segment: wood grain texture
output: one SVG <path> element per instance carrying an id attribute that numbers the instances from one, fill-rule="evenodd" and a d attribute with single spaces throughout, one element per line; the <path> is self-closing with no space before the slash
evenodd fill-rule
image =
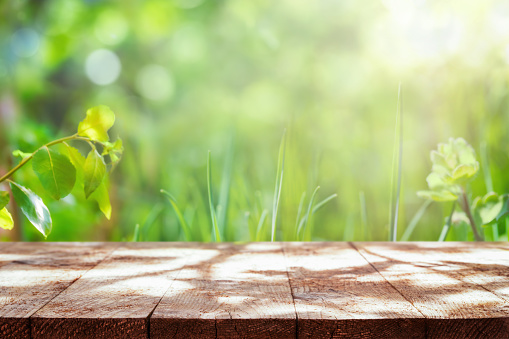
<path id="1" fill-rule="evenodd" d="M 249 337 L 264 338 L 402 338 L 509 338 L 509 243 L 263 243 L 241 244 L 151 243 L 11 243 L 0 245 L 0 338 L 149 338 L 233 338 Z"/>
<path id="2" fill-rule="evenodd" d="M 388 283 L 384 279 L 360 254 L 347 243 L 286 243 L 283 248 L 287 259 L 288 271 L 298 319 L 298 338 L 339 338 L 343 337 L 354 338 L 421 338 L 425 336 L 425 322 L 423 316 Z"/>
<path id="3" fill-rule="evenodd" d="M 431 338 L 509 338 L 509 304 L 499 295 L 506 292 L 508 287 L 507 272 L 507 256 L 502 250 L 492 251 L 495 247 L 483 244 L 470 244 L 400 243 L 396 244 L 386 243 L 354 243 L 359 251 L 387 280 L 427 318 L 427 336 Z M 483 266 L 488 269 L 492 268 L 498 284 L 495 288 L 502 293 L 494 294 L 486 284 L 490 282 L 489 275 L 476 277 L 472 272 L 481 270 Z M 495 267 L 491 266 L 496 260 L 488 259 L 487 255 L 497 255 L 498 252 L 498 261 Z"/>
<path id="4" fill-rule="evenodd" d="M 159 243 L 129 243 L 117 249 L 109 257 L 87 273 L 83 277 L 40 310 L 32 318 L 32 338 L 148 338 L 148 318 L 187 260 L 195 245 L 191 244 Z"/>
<path id="5" fill-rule="evenodd" d="M 452 270 L 460 274 L 465 280 L 478 285 L 491 292 L 507 302 L 509 302 L 509 243 L 477 243 L 474 245 L 471 243 L 457 242 L 459 243 L 420 243 L 419 245 L 421 256 L 423 255 L 431 261 L 438 265 L 446 265 Z M 433 261 L 436 256 L 432 254 L 438 250 L 441 254 L 438 257 L 439 261 Z"/>
<path id="6" fill-rule="evenodd" d="M 151 338 L 244 338 L 248 337 L 267 338 L 296 338 L 296 317 L 285 265 L 285 261 L 280 244 L 258 243 L 259 244 L 237 245 L 225 244 L 208 246 L 200 249 L 193 255 L 191 264 L 181 271 L 179 276 L 160 302 L 151 318 Z"/>
<path id="7" fill-rule="evenodd" d="M 9 246 L 2 246 L 0 257 L 1 264 L 0 271 L 0 338 L 30 338 L 30 325 L 29 318 L 33 314 L 107 256 L 114 249 L 109 245 L 94 243 L 54 243 L 50 244 L 38 243 L 16 243 Z"/>

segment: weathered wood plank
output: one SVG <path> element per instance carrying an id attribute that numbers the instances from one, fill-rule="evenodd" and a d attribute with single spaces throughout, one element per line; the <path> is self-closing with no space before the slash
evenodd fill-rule
<path id="1" fill-rule="evenodd" d="M 337 338 L 341 337 L 356 338 L 421 338 L 425 336 L 425 321 L 422 315 L 406 300 L 354 249 L 347 243 L 286 243 L 283 248 L 287 259 L 288 269 L 298 320 L 298 338 Z"/>
<path id="2" fill-rule="evenodd" d="M 468 246 L 459 244 L 408 243 L 355 243 L 361 254 L 403 295 L 427 318 L 427 336 L 431 338 L 509 338 L 509 306 L 506 301 L 488 290 L 487 277 L 475 276 L 476 272 L 489 261 L 484 254 L 493 253 L 491 245 L 469 243 Z M 507 265 L 507 255 L 505 255 L 504 264 L 497 263 L 493 273 L 498 285 L 497 290 L 507 291 L 508 283 L 506 270 L 502 267 Z M 503 252 L 498 249 L 500 256 L 499 261 Z M 480 254 L 476 260 L 476 253 Z"/>
<path id="3" fill-rule="evenodd" d="M 32 338 L 38 338 L 148 338 L 148 318 L 185 263 L 196 244 L 158 243 L 129 243 L 115 250 L 111 255 L 32 316 Z"/>
<path id="4" fill-rule="evenodd" d="M 16 243 L 6 242 L 0 242 L 0 267 L 11 262 L 16 259 L 15 258 L 16 252 L 14 251 L 8 250 Z"/>
<path id="5" fill-rule="evenodd" d="M 416 259 L 426 258 L 428 262 L 438 266 L 445 265 L 451 270 L 461 275 L 465 280 L 478 285 L 491 292 L 507 302 L 509 302 L 509 243 L 487 243 L 446 242 L 448 243 L 419 243 L 418 258 L 415 258 L 416 254 L 413 250 L 410 254 Z M 407 248 L 408 244 L 402 244 L 403 248 Z M 438 251 L 441 255 L 435 255 Z"/>
<path id="6" fill-rule="evenodd" d="M 0 268 L 0 338 L 30 338 L 30 333 L 29 317 L 78 279 L 87 271 L 95 266 L 109 254 L 113 249 L 109 246 L 97 243 L 16 243 L 9 246 L 2 246 L 1 258 L 2 264 Z"/>
<path id="7" fill-rule="evenodd" d="M 285 261 L 280 244 L 258 243 L 259 244 L 237 245 L 225 244 L 199 249 L 192 259 L 193 264 L 185 268 L 160 302 L 151 318 L 151 338 L 243 338 L 247 337 L 268 338 L 296 338 L 296 323 L 295 312 L 286 270 Z"/>

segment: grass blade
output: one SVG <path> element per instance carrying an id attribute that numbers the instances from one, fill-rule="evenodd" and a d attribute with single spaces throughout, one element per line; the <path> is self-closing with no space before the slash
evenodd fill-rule
<path id="1" fill-rule="evenodd" d="M 452 216 L 453 216 L 456 205 L 456 202 L 454 202 L 452 207 L 451 212 L 447 221 L 443 228 L 439 238 L 438 241 L 441 242 L 445 241 L 446 238 L 451 226 L 452 220 Z"/>
<path id="2" fill-rule="evenodd" d="M 149 213 L 145 221 L 141 227 L 140 226 L 140 231 L 144 232 L 143 233 L 143 239 L 147 239 L 148 238 L 148 234 L 150 230 L 163 211 L 164 207 L 162 203 L 157 203 L 152 209 Z"/>
<path id="3" fill-rule="evenodd" d="M 189 226 L 179 208 L 176 203 L 176 199 L 168 192 L 164 190 L 161 189 L 160 192 L 165 195 L 168 199 L 173 208 L 181 226 L 185 236 L 187 242 L 188 241 L 192 241 L 191 231 Z"/>
<path id="4" fill-rule="evenodd" d="M 232 134 L 229 144 L 228 149 L 225 160 L 222 177 L 218 203 L 217 213 L 217 217 L 218 227 L 222 235 L 226 234 L 227 215 L 229 203 L 231 182 L 232 178 L 232 174 L 234 155 L 234 135 Z"/>
<path id="5" fill-rule="evenodd" d="M 320 202 L 315 205 L 312 211 L 312 215 L 316 213 L 319 210 L 326 204 L 330 201 L 337 197 L 339 195 L 335 194 L 332 194 L 332 195 L 326 198 Z"/>
<path id="6" fill-rule="evenodd" d="M 133 237 L 132 242 L 139 242 L 140 240 L 140 225 L 138 224 L 135 225 L 134 233 Z"/>
<path id="7" fill-rule="evenodd" d="M 306 195 L 306 192 L 303 192 L 303 194 L 301 196 L 297 213 L 296 223 L 295 226 L 294 239 L 297 240 L 298 240 L 298 232 L 300 224 L 301 216 L 304 203 Z"/>
<path id="8" fill-rule="evenodd" d="M 424 214 L 429 205 L 432 203 L 432 200 L 425 200 L 411 220 L 403 235 L 400 240 L 401 241 L 408 241 L 416 226 Z"/>
<path id="9" fill-rule="evenodd" d="M 282 139 L 280 144 L 278 160 L 278 165 L 273 203 L 272 223 L 271 236 L 271 242 L 275 241 L 277 218 L 280 201 L 282 186 L 283 179 L 285 158 L 286 144 L 286 129 L 283 133 Z"/>
<path id="10" fill-rule="evenodd" d="M 483 173 L 486 190 L 488 192 L 493 192 L 493 184 L 490 167 L 489 168 L 488 155 L 487 145 L 486 141 L 481 142 L 480 152 L 480 156 L 482 171 Z"/>
<path id="11" fill-rule="evenodd" d="M 305 233 L 312 211 L 313 203 L 316 196 L 317 192 L 320 188 L 320 186 L 317 186 L 313 193 L 309 202 L 307 212 L 305 216 L 303 218 L 299 226 L 298 234 L 301 234 L 301 240 L 304 240 Z"/>
<path id="12" fill-rule="evenodd" d="M 360 191 L 359 194 L 360 205 L 361 219 L 361 226 L 362 234 L 361 239 L 365 239 L 363 240 L 365 241 L 369 240 L 366 238 L 367 232 L 367 213 L 366 200 L 364 191 Z"/>
<path id="13" fill-rule="evenodd" d="M 390 213 L 389 223 L 390 228 L 389 241 L 397 241 L 397 232 L 400 198 L 402 171 L 402 161 L 403 141 L 402 137 L 403 133 L 402 114 L 402 105 L 401 82 L 398 87 L 398 99 L 396 119 L 394 144 L 392 165 L 391 186 Z M 397 181 L 397 184 L 394 182 Z"/>
<path id="14" fill-rule="evenodd" d="M 262 213 L 257 226 L 256 235 L 256 241 L 262 241 L 262 232 L 264 223 L 266 218 L 268 214 L 268 210 L 264 209 Z"/>
<path id="15" fill-rule="evenodd" d="M 208 154 L 207 163 L 207 183 L 208 193 L 209 205 L 211 217 L 212 227 L 214 236 L 214 240 L 217 242 L 221 242 L 221 238 L 218 227 L 216 215 L 214 206 L 212 198 L 211 181 L 211 153 L 209 150 Z"/>
<path id="16" fill-rule="evenodd" d="M 480 149 L 480 154 L 481 166 L 484 178 L 485 185 L 487 193 L 494 191 L 492 177 L 488 159 L 488 152 L 487 145 L 486 141 L 482 141 Z M 494 241 L 497 241 L 499 234 L 498 223 L 494 223 L 491 227 L 492 227 L 493 237 Z"/>

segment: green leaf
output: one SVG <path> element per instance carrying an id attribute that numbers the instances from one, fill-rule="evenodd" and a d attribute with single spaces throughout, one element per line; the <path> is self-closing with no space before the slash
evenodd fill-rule
<path id="1" fill-rule="evenodd" d="M 23 159 L 32 155 L 32 153 L 27 153 L 23 152 L 20 150 L 16 150 L 12 152 L 12 155 L 16 157 L 21 157 Z"/>
<path id="2" fill-rule="evenodd" d="M 494 203 L 498 202 L 501 197 L 499 198 L 498 194 L 494 192 L 488 192 L 482 199 L 482 204 L 486 204 L 492 202 L 490 203 Z"/>
<path id="3" fill-rule="evenodd" d="M 426 179 L 428 186 L 431 190 L 435 190 L 440 189 L 446 186 L 445 182 L 443 181 L 441 176 L 434 172 L 433 172 L 429 174 Z"/>
<path id="4" fill-rule="evenodd" d="M 110 220 L 112 211 L 111 203 L 110 202 L 109 195 L 107 187 L 107 182 L 106 177 L 102 182 L 97 188 L 89 197 L 93 199 L 97 202 L 100 209 L 106 217 L 109 221 Z"/>
<path id="5" fill-rule="evenodd" d="M 78 129 L 78 135 L 88 137 L 93 140 L 103 142 L 110 140 L 109 139 L 107 132 L 113 125 L 115 120 L 115 116 L 112 110 L 106 106 L 103 105 L 91 108 L 86 112 L 86 118 L 79 124 Z"/>
<path id="6" fill-rule="evenodd" d="M 49 211 L 43 202 L 42 199 L 30 190 L 12 181 L 10 184 L 14 198 L 23 213 L 32 224 L 46 237 L 48 236 L 52 228 L 52 220 Z"/>
<path id="7" fill-rule="evenodd" d="M 111 217 L 112 209 L 107 188 L 108 185 L 107 178 L 105 178 L 96 190 L 96 191 L 89 196 L 97 202 L 100 209 L 109 221 Z M 68 149 L 71 161 L 77 169 L 77 180 L 83 180 L 83 176 L 84 167 L 86 159 L 77 149 L 66 144 Z M 80 184 L 84 187 L 83 183 Z"/>
<path id="8" fill-rule="evenodd" d="M 85 162 L 85 158 L 76 148 L 72 147 L 67 144 L 65 144 L 67 148 L 69 153 L 69 157 L 72 163 L 77 170 L 78 172 L 83 169 Z"/>
<path id="9" fill-rule="evenodd" d="M 479 209 L 479 214 L 481 218 L 483 226 L 484 225 L 488 225 L 496 221 L 496 219 L 499 214 L 502 210 L 504 206 L 503 201 L 499 201 L 495 203 L 491 203 L 487 204 Z"/>
<path id="10" fill-rule="evenodd" d="M 8 210 L 5 207 L 0 210 L 0 228 L 7 229 L 5 230 L 10 230 L 13 228 L 14 224 L 13 219 L 11 215 Z"/>
<path id="11" fill-rule="evenodd" d="M 84 171 L 84 187 L 85 195 L 87 199 L 101 184 L 105 176 L 106 172 L 106 166 L 104 160 L 97 150 L 93 149 L 89 153 L 86 159 L 83 167 Z"/>
<path id="12" fill-rule="evenodd" d="M 471 165 L 459 165 L 459 166 L 455 168 L 452 174 L 452 179 L 457 180 L 465 178 L 469 178 L 476 174 L 476 173 L 478 169 Z"/>
<path id="13" fill-rule="evenodd" d="M 4 191 L 0 191 L 0 209 L 2 209 L 9 203 L 10 197 L 8 192 Z"/>
<path id="14" fill-rule="evenodd" d="M 102 154 L 103 156 L 107 155 L 110 157 L 112 166 L 111 170 L 113 170 L 117 163 L 119 162 L 122 155 L 124 149 L 123 148 L 122 140 L 119 137 L 114 143 L 106 142 L 104 142 L 104 146 L 105 146 Z"/>
<path id="15" fill-rule="evenodd" d="M 473 203 L 472 206 L 476 213 L 479 217 L 482 225 L 490 225 L 500 221 L 503 218 L 509 214 L 508 201 L 507 195 L 500 196 L 494 192 L 490 192 L 480 199 L 473 200 L 476 204 Z"/>
<path id="16" fill-rule="evenodd" d="M 458 199 L 458 196 L 448 191 L 443 190 L 445 191 L 420 191 L 416 194 L 420 197 L 433 200 L 436 201 L 442 202 L 449 201 L 454 201 Z"/>
<path id="17" fill-rule="evenodd" d="M 37 152 L 36 152 L 32 160 L 32 166 L 41 183 L 44 188 L 53 199 L 58 200 L 68 195 L 73 189 L 76 179 L 76 169 L 67 157 L 47 147 L 44 147 Z"/>

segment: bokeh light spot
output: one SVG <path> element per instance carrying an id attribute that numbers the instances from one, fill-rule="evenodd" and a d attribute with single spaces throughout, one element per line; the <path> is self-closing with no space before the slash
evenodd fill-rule
<path id="1" fill-rule="evenodd" d="M 119 77 L 121 70 L 121 64 L 117 55 L 111 51 L 106 49 L 98 49 L 93 52 L 86 58 L 85 71 L 89 79 L 94 83 L 100 85 L 107 85 L 112 83 Z"/>
<path id="2" fill-rule="evenodd" d="M 168 99 L 173 95 L 175 87 L 173 79 L 166 68 L 155 64 L 145 65 L 138 73 L 136 80 L 136 87 L 142 96 L 148 99 L 156 101 L 163 101 Z"/>
<path id="3" fill-rule="evenodd" d="M 30 28 L 24 28 L 16 31 L 12 36 L 12 49 L 15 54 L 20 57 L 30 57 L 36 54 L 39 48 L 40 44 L 40 38 L 38 33 L 34 30 Z"/>

